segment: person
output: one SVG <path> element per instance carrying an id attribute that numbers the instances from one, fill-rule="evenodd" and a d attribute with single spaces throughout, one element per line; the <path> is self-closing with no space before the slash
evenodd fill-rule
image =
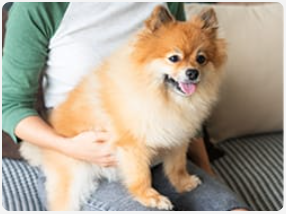
<path id="1" fill-rule="evenodd" d="M 9 13 L 2 59 L 2 126 L 17 144 L 22 140 L 27 141 L 41 147 L 59 152 L 76 159 L 80 159 L 105 167 L 116 166 L 116 161 L 113 152 L 104 142 L 109 139 L 109 133 L 104 131 L 84 132 L 76 136 L 69 138 L 58 135 L 38 113 L 34 107 L 40 74 L 44 69 L 44 78 L 41 83 L 44 91 L 45 109 L 51 109 L 64 100 L 68 93 L 88 71 L 94 68 L 115 49 L 127 40 L 129 36 L 143 25 L 145 19 L 150 15 L 153 8 L 159 4 L 165 4 L 179 21 L 185 19 L 182 3 L 140 3 L 128 2 L 124 3 L 100 2 L 87 3 L 77 2 L 68 3 L 60 2 L 49 3 L 45 2 L 38 3 L 14 3 Z M 223 210 L 248 209 L 247 205 L 225 186 L 210 176 L 190 162 L 188 162 L 188 171 L 199 176 L 204 183 L 189 193 L 178 194 L 165 177 L 160 164 L 152 167 L 153 186 L 163 194 L 169 197 L 177 210 Z M 133 200 L 120 183 L 110 183 L 102 181 L 98 188 L 82 206 L 82 210 L 155 210 L 144 206 Z M 45 176 L 39 171 L 39 185 L 38 192 L 43 204 L 46 203 L 44 186 Z"/>

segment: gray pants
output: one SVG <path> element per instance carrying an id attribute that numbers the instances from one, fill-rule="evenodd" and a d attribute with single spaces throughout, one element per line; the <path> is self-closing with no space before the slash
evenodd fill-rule
<path id="1" fill-rule="evenodd" d="M 174 210 L 183 211 L 190 211 L 194 210 L 199 211 L 223 211 L 232 210 L 238 208 L 244 208 L 249 209 L 249 207 L 236 195 L 224 185 L 214 178 L 205 173 L 205 172 L 192 164 L 193 163 L 188 162 L 188 169 L 190 173 L 199 176 L 203 183 L 193 191 L 180 194 L 176 192 L 164 175 L 161 164 L 153 168 L 152 171 L 153 186 L 161 193 L 169 198 L 172 202 L 174 206 Z M 138 202 L 133 200 L 132 198 L 125 188 L 119 183 L 115 182 L 111 183 L 102 180 L 102 182 L 97 190 L 93 193 L 88 201 L 82 206 L 82 210 L 87 211 L 151 211 L 156 209 L 144 207 Z M 42 203 L 45 204 L 46 199 L 45 194 L 45 190 L 44 186 L 45 180 L 44 174 L 40 173 L 38 185 L 39 193 Z"/>

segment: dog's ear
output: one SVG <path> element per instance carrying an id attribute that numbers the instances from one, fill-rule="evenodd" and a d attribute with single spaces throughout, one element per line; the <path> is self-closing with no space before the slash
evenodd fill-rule
<path id="1" fill-rule="evenodd" d="M 160 28 L 161 26 L 171 22 L 174 22 L 175 20 L 174 18 L 165 7 L 161 6 L 157 6 L 153 11 L 149 19 L 146 20 L 145 23 L 146 28 L 153 32 Z"/>
<path id="2" fill-rule="evenodd" d="M 217 19 L 216 14 L 213 8 L 209 8 L 204 10 L 199 14 L 199 16 L 203 22 L 203 24 L 202 28 L 205 29 L 216 29 L 218 27 L 218 23 Z"/>
<path id="3" fill-rule="evenodd" d="M 200 28 L 209 34 L 213 36 L 215 36 L 218 28 L 218 22 L 216 14 L 213 8 L 207 8 L 200 12 L 200 14 L 192 19 L 191 18 L 191 22 L 196 24 L 199 25 Z"/>

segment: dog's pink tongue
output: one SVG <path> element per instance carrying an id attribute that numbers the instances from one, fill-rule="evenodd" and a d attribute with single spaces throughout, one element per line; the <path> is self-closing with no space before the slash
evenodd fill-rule
<path id="1" fill-rule="evenodd" d="M 190 95 L 194 93 L 196 89 L 196 85 L 191 83 L 187 83 L 179 82 L 179 86 L 183 92 L 187 95 Z"/>

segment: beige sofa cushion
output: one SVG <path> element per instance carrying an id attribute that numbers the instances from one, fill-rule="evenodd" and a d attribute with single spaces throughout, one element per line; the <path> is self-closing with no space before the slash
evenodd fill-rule
<path id="1" fill-rule="evenodd" d="M 207 129 L 213 142 L 218 142 L 230 138 L 251 134 L 276 131 L 283 129 L 283 6 L 278 3 L 268 3 L 266 4 L 246 6 L 240 5 L 212 5 L 216 11 L 223 34 L 227 40 L 228 44 L 228 61 L 226 67 L 226 76 L 222 88 L 219 102 L 213 111 L 212 115 L 207 124 Z M 186 7 L 187 16 L 195 14 L 204 7 L 210 7 L 210 5 L 194 4 L 188 4 Z"/>

